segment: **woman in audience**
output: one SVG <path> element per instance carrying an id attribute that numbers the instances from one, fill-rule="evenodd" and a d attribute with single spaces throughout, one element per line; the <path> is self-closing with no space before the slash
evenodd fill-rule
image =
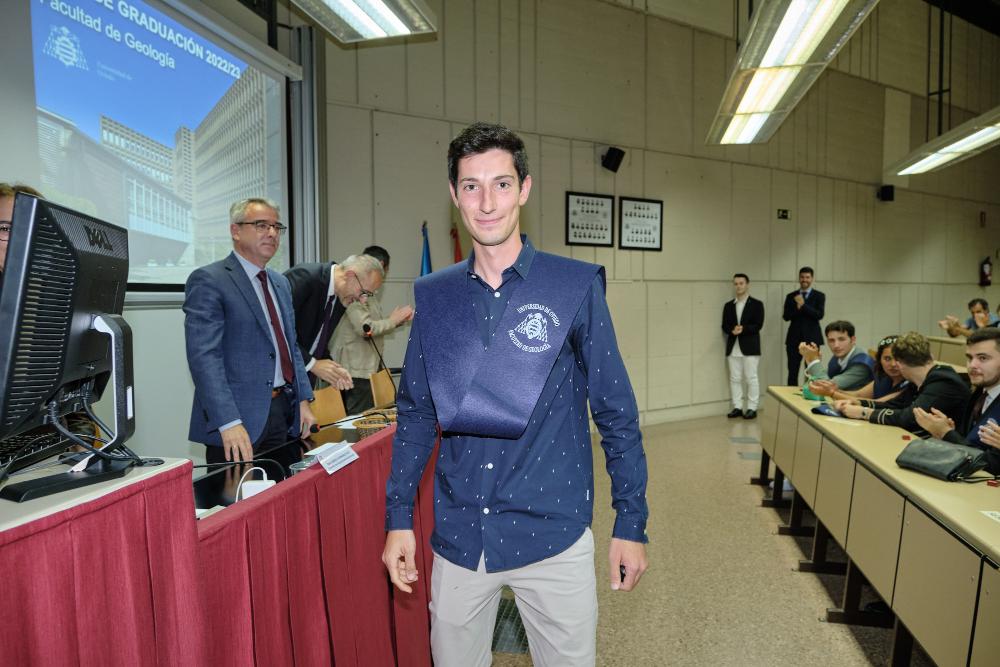
<path id="1" fill-rule="evenodd" d="M 890 335 L 879 341 L 876 354 L 875 379 L 859 389 L 852 391 L 840 390 L 832 380 L 816 380 L 810 383 L 809 388 L 814 394 L 829 397 L 836 400 L 847 400 L 853 403 L 858 403 L 854 399 L 871 399 L 875 402 L 884 402 L 895 398 L 905 391 L 912 391 L 912 384 L 903 377 L 892 353 L 892 345 L 897 339 L 898 335 Z"/>
<path id="2" fill-rule="evenodd" d="M 846 417 L 865 420 L 875 424 L 898 426 L 925 438 L 927 433 L 916 421 L 914 410 L 918 408 L 928 411 L 935 407 L 950 419 L 957 420 L 961 419 L 970 397 L 968 385 L 949 365 L 935 363 L 930 353 L 930 347 L 928 339 L 915 331 L 898 337 L 892 345 L 892 353 L 901 375 L 914 386 L 916 391 L 908 396 L 905 391 L 894 399 L 879 403 L 866 399 L 836 400 L 833 406 Z"/>

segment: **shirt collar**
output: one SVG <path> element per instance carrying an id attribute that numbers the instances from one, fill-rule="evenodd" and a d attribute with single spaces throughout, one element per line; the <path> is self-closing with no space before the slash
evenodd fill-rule
<path id="1" fill-rule="evenodd" d="M 844 364 L 853 357 L 856 352 L 857 348 L 855 345 L 851 349 L 845 357 L 841 358 L 837 357 L 839 363 L 842 368 Z"/>
<path id="2" fill-rule="evenodd" d="M 246 273 L 249 278 L 254 279 L 256 278 L 260 271 L 265 270 L 251 262 L 234 250 L 233 254 L 236 258 Z"/>
<path id="3" fill-rule="evenodd" d="M 1000 382 L 998 384 L 991 388 L 986 392 L 990 402 L 995 401 L 1000 393 Z"/>
<path id="4" fill-rule="evenodd" d="M 336 295 L 335 288 L 335 269 L 337 265 L 336 262 L 332 262 L 330 269 L 330 275 L 327 295 L 328 299 Z"/>
<path id="5" fill-rule="evenodd" d="M 521 234 L 522 248 L 513 265 L 504 270 L 512 269 L 519 274 L 522 279 L 527 279 L 536 251 L 532 243 L 525 234 Z M 467 261 L 467 274 L 470 276 L 475 276 L 475 257 L 474 250 L 472 250 Z"/>

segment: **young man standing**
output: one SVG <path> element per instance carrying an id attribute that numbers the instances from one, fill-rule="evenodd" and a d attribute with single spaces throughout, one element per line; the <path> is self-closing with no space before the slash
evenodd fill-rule
<path id="1" fill-rule="evenodd" d="M 437 667 L 472 667 L 491 664 L 491 641 L 502 585 L 514 589 L 535 665 L 595 665 L 597 616 L 593 537 L 589 529 L 593 507 L 593 471 L 587 404 L 602 436 L 616 514 L 609 556 L 609 583 L 614 590 L 631 591 L 646 568 L 646 466 L 635 400 L 618 348 L 604 294 L 603 268 L 541 252 L 519 233 L 519 214 L 532 186 L 523 141 L 506 127 L 476 122 L 452 141 L 447 154 L 451 195 L 472 238 L 474 248 L 469 260 L 421 278 L 415 285 L 416 309 L 398 395 L 398 424 L 387 491 L 386 538 L 383 561 L 395 586 L 406 593 L 419 576 L 414 563 L 413 502 L 416 488 L 435 443 L 438 423 L 443 431 L 436 469 L 431 620 L 431 648 Z"/>
<path id="2" fill-rule="evenodd" d="M 797 386 L 800 368 L 802 360 L 799 348 L 800 343 L 813 343 L 818 346 L 822 345 L 820 322 L 823 318 L 825 309 L 825 295 L 812 287 L 814 273 L 811 267 L 805 266 L 799 270 L 799 289 L 786 295 L 783 308 L 783 319 L 790 324 L 785 338 L 788 367 L 788 385 Z"/>
<path id="3" fill-rule="evenodd" d="M 764 304 L 749 294 L 749 277 L 743 273 L 736 273 L 733 278 L 735 298 L 724 305 L 722 319 L 722 330 L 727 335 L 726 352 L 730 378 L 732 409 L 726 417 L 733 418 L 755 419 L 759 401 L 759 392 L 758 369 L 761 351 L 760 334 L 764 321 Z M 745 413 L 743 407 L 743 383 L 747 384 L 747 402 Z"/>
<path id="4" fill-rule="evenodd" d="M 966 354 L 969 379 L 975 389 L 960 421 L 956 423 L 940 410 L 932 407 L 929 412 L 918 408 L 914 411 L 917 422 L 934 437 L 956 443 L 974 446 L 985 450 L 987 454 L 987 470 L 994 474 L 1000 474 L 1000 448 L 996 445 L 1000 431 L 1000 401 L 996 400 L 1000 394 L 1000 328 L 984 327 L 972 333 L 968 338 Z"/>
<path id="5" fill-rule="evenodd" d="M 847 321 L 834 321 L 826 326 L 824 331 L 832 356 L 826 368 L 822 366 L 819 348 L 814 344 L 800 343 L 800 353 L 806 364 L 805 373 L 809 381 L 831 379 L 839 389 L 845 391 L 858 390 L 874 380 L 875 361 L 866 350 L 857 348 L 854 324 Z"/>

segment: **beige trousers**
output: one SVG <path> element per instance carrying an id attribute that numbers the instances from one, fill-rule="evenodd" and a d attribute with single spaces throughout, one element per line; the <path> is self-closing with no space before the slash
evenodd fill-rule
<path id="1" fill-rule="evenodd" d="M 596 659 L 597 606 L 593 535 L 588 527 L 577 542 L 560 554 L 521 568 L 487 574 L 482 556 L 476 573 L 458 566 L 435 554 L 431 583 L 431 644 L 435 667 L 488 667 L 492 661 L 491 644 L 503 585 L 507 585 L 513 590 L 519 612 L 526 631 L 533 663 L 537 667 L 593 667 Z"/>

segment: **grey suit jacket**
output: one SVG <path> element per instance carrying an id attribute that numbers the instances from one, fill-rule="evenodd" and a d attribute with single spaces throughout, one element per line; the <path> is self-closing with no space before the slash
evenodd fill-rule
<path id="1" fill-rule="evenodd" d="M 220 426 L 241 419 L 253 443 L 260 437 L 268 417 L 274 379 L 275 355 L 270 323 L 261 306 L 253 285 L 233 253 L 226 258 L 198 269 L 189 276 L 185 290 L 185 336 L 188 362 L 195 389 L 189 432 L 189 440 L 210 445 L 221 445 Z M 302 359 L 295 344 L 295 321 L 289 284 L 281 273 L 267 269 L 267 274 L 273 287 L 294 369 L 293 391 L 296 416 L 289 428 L 290 438 L 299 436 L 298 403 L 313 397 Z"/>

